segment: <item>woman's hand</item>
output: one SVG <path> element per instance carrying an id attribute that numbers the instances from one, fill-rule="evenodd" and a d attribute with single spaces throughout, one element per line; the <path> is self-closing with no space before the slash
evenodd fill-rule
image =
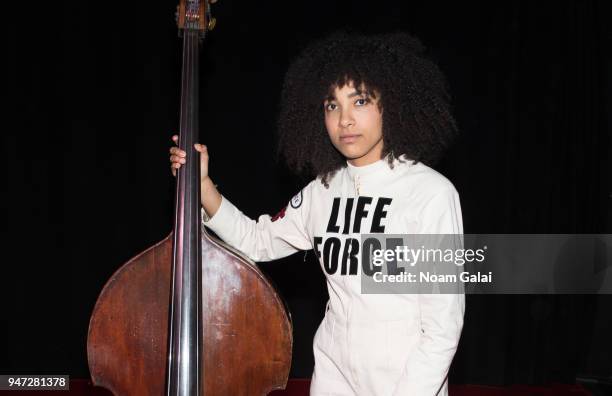
<path id="1" fill-rule="evenodd" d="M 211 217 L 215 214 L 220 205 L 222 198 L 215 185 L 210 178 L 208 174 L 208 166 L 209 158 L 207 148 L 205 145 L 195 143 L 194 147 L 200 154 L 201 200 L 202 205 L 206 213 Z M 176 176 L 178 170 L 187 160 L 185 151 L 179 149 L 179 148 L 175 146 L 170 148 L 170 154 L 171 170 L 173 175 Z M 171 137 L 175 144 L 178 144 L 178 134 Z"/>
<path id="2" fill-rule="evenodd" d="M 186 155 L 185 151 L 181 150 L 176 146 L 170 148 L 170 155 L 171 169 L 173 176 L 176 176 L 178 170 L 182 165 L 186 163 Z M 200 177 L 202 181 L 208 178 L 208 162 L 209 158 L 207 148 L 206 146 L 197 143 L 193 146 L 200 154 Z M 178 144 L 178 135 L 173 135 L 172 138 L 175 144 Z"/>

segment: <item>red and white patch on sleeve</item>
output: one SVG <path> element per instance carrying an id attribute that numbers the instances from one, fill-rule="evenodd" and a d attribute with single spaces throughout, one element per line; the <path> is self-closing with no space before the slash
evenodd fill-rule
<path id="1" fill-rule="evenodd" d="M 285 212 L 287 208 L 287 206 L 284 207 L 284 208 L 280 210 L 277 214 L 272 217 L 271 220 L 273 222 L 279 219 L 279 218 L 283 218 L 285 216 Z"/>

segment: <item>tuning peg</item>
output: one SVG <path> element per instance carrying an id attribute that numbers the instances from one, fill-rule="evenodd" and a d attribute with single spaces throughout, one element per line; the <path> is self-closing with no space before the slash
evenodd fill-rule
<path id="1" fill-rule="evenodd" d="M 211 17 L 208 24 L 208 30 L 212 31 L 216 25 L 216 19 L 215 17 Z"/>

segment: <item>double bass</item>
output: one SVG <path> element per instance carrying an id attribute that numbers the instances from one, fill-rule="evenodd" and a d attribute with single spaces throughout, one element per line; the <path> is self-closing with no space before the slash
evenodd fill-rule
<path id="1" fill-rule="evenodd" d="M 96 303 L 90 320 L 87 343 L 88 362 L 93 384 L 108 389 L 116 396 L 192 396 L 265 395 L 273 389 L 284 389 L 290 369 L 292 345 L 292 328 L 290 314 L 281 297 L 255 263 L 239 252 L 207 232 L 201 221 L 199 160 L 190 160 L 177 173 L 173 231 L 166 238 L 135 256 L 117 270 L 105 285 Z M 198 101 L 199 49 L 207 33 L 214 25 L 209 2 L 205 0 L 181 0 L 177 12 L 178 27 L 183 44 L 179 147 L 188 153 L 188 158 L 197 159 L 199 154 L 193 147 L 199 132 Z"/>

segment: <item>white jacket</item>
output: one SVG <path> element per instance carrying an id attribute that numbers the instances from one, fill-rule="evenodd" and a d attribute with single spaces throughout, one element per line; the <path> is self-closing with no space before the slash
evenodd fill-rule
<path id="1" fill-rule="evenodd" d="M 394 350 L 402 367 L 394 377 L 380 379 L 388 382 L 393 380 L 392 395 L 447 395 L 447 374 L 458 344 L 463 324 L 465 298 L 463 294 L 361 294 L 360 279 L 361 267 L 360 234 L 382 232 L 392 234 L 463 234 L 459 196 L 451 182 L 433 169 L 421 163 L 416 164 L 402 155 L 403 163 L 396 159 L 391 170 L 385 158 L 367 166 L 355 167 L 348 163 L 329 180 L 329 188 L 325 187 L 318 178 L 310 182 L 274 217 L 264 214 L 255 221 L 246 216 L 223 196 L 219 210 L 205 224 L 227 243 L 244 253 L 254 261 L 269 261 L 287 256 L 299 250 L 314 249 L 326 276 L 329 295 L 329 312 L 347 323 L 391 323 L 397 320 L 409 320 L 408 338 L 400 350 Z M 357 381 L 372 373 L 362 373 L 357 366 L 346 368 Z M 368 352 L 360 355 L 356 350 L 360 360 L 368 359 Z M 349 351 L 359 348 L 360 342 L 349 346 Z M 338 365 L 353 366 L 350 359 Z M 371 391 L 379 385 L 369 385 Z"/>

